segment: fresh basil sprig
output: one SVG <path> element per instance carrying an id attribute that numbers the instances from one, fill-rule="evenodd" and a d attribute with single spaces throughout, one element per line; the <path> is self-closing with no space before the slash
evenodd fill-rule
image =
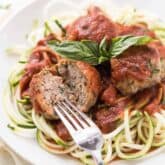
<path id="1" fill-rule="evenodd" d="M 94 42 L 88 41 L 80 41 L 82 42 L 76 41 L 66 41 L 62 42 L 50 41 L 48 43 L 50 47 L 54 50 L 61 56 L 65 58 L 67 58 L 80 61 L 84 61 L 91 64 L 92 65 L 97 65 L 98 63 L 98 44 Z"/>
<path id="2" fill-rule="evenodd" d="M 129 35 L 125 36 L 120 36 L 112 39 L 111 43 L 109 45 L 104 37 L 100 44 L 90 40 L 74 41 L 61 41 L 63 42 L 55 41 L 50 41 L 49 40 L 48 45 L 61 56 L 65 58 L 73 59 L 74 60 L 83 61 L 88 63 L 92 65 L 97 65 L 109 60 L 120 55 L 126 50 L 130 47 L 133 46 L 144 45 L 152 41 L 152 38 L 151 38 L 147 36 L 133 36 Z"/>
<path id="3" fill-rule="evenodd" d="M 150 42 L 151 42 L 152 38 L 151 38 L 147 36 L 137 36 L 125 35 L 127 36 L 117 37 L 112 39 L 112 43 L 109 51 L 112 56 L 115 57 L 119 55 L 129 48 L 129 47 L 134 46 L 144 45 Z"/>

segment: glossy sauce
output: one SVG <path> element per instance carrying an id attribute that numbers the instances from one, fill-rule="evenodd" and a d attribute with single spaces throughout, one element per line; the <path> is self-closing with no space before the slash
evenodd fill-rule
<path id="1" fill-rule="evenodd" d="M 98 42 L 100 42 L 105 36 L 107 40 L 109 40 L 117 35 L 116 27 L 115 23 L 111 21 L 108 17 L 105 16 L 99 8 L 95 7 L 91 7 L 88 11 L 88 14 L 85 16 L 80 17 L 71 24 L 67 26 L 67 39 L 72 40 L 80 40 L 85 39 L 92 40 Z"/>
<path id="2" fill-rule="evenodd" d="M 132 77 L 135 79 L 140 81 L 144 80 L 148 77 L 151 76 L 152 71 L 149 66 L 150 60 L 151 58 L 156 61 L 159 59 L 159 55 L 156 49 L 153 48 L 148 46 L 139 46 L 135 47 L 132 47 L 127 50 L 118 58 L 112 59 L 111 62 L 112 66 L 113 64 L 112 76 L 115 81 L 122 81 L 125 77 L 130 78 L 128 77 Z"/>

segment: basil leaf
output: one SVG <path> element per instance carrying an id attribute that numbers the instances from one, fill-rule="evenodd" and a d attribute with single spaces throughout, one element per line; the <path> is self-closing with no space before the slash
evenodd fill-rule
<path id="1" fill-rule="evenodd" d="M 128 35 L 126 36 L 122 36 L 114 38 L 112 40 L 111 46 L 109 50 L 109 54 L 113 57 L 115 57 L 121 54 L 130 47 L 133 46 L 137 46 L 146 44 L 152 41 L 152 40 L 153 39 L 148 36 L 134 36 Z"/>
<path id="2" fill-rule="evenodd" d="M 96 46 L 92 41 L 88 42 L 85 41 L 85 44 L 84 42 L 74 41 L 65 41 L 60 43 L 58 42 L 48 42 L 48 45 L 54 50 L 62 56 L 62 57 L 71 59 L 75 60 L 84 61 L 92 65 L 97 65 L 98 63 L 98 58 L 96 54 L 95 56 Z"/>
<path id="3" fill-rule="evenodd" d="M 82 40 L 81 42 L 87 46 L 92 52 L 94 55 L 99 56 L 99 55 L 98 52 L 99 54 L 98 49 L 98 45 L 99 47 L 98 43 L 88 40 Z"/>
<path id="4" fill-rule="evenodd" d="M 98 64 L 100 64 L 111 59 L 108 58 L 110 57 L 100 56 L 98 60 Z"/>
<path id="5" fill-rule="evenodd" d="M 88 63 L 92 65 L 97 65 L 109 60 L 114 57 L 118 56 L 124 52 L 127 49 L 132 46 L 135 46 L 147 44 L 149 42 L 153 40 L 150 37 L 146 36 L 134 36 L 126 35 L 128 36 L 123 36 L 117 37 L 112 39 L 112 41 L 110 47 L 108 42 L 107 44 L 106 38 L 102 38 L 104 39 L 99 44 L 93 41 L 88 40 L 76 41 L 64 41 L 60 42 L 55 40 L 49 41 L 48 40 L 48 45 L 61 56 L 65 58 L 68 58 L 74 60 L 83 61 Z M 109 45 L 109 49 L 108 47 Z"/>
<path id="6" fill-rule="evenodd" d="M 104 37 L 100 43 L 99 48 L 99 52 L 100 56 L 105 56 L 109 54 L 107 49 L 108 45 L 106 38 Z"/>

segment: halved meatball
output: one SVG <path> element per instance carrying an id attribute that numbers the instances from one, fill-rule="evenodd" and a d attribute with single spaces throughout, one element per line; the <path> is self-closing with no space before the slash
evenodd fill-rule
<path id="1" fill-rule="evenodd" d="M 67 26 L 66 30 L 67 32 L 67 39 L 72 40 L 78 40 L 87 39 L 99 42 L 100 42 L 105 36 L 108 41 L 111 40 L 112 37 L 115 37 L 117 32 L 116 25 L 114 22 L 107 17 L 105 15 L 101 10 L 100 8 L 94 6 L 89 8 L 87 15 L 83 16 L 80 17 L 71 24 Z"/>
<path id="2" fill-rule="evenodd" d="M 81 111 L 86 112 L 94 105 L 96 101 L 100 91 L 100 78 L 99 74 L 94 67 L 93 67 L 86 63 L 66 60 L 62 60 L 56 65 L 50 68 L 45 69 L 40 72 L 40 73 L 35 75 L 32 79 L 31 83 L 30 84 L 30 94 L 33 105 L 36 111 L 44 115 L 49 118 L 54 118 L 55 116 L 53 111 L 53 107 L 59 99 L 61 99 L 64 97 L 68 98 L 71 102 L 75 104 Z"/>
<path id="3" fill-rule="evenodd" d="M 20 86 L 20 91 L 21 97 L 28 96 L 29 96 L 29 85 L 32 78 L 34 74 L 38 73 L 45 67 L 50 66 L 57 63 L 60 59 L 61 57 L 54 52 L 48 47 L 46 45 L 47 41 L 51 40 L 56 39 L 54 35 L 52 34 L 49 35 L 43 39 L 39 41 L 38 42 L 35 48 L 33 49 L 32 54 L 31 54 L 27 64 L 26 65 L 24 70 L 24 74 L 21 79 L 19 84 Z"/>
<path id="4" fill-rule="evenodd" d="M 150 87 L 158 83 L 162 80 L 161 73 L 162 66 L 161 63 L 160 52 L 157 46 L 153 46 L 153 44 L 149 45 L 136 47 L 132 47 L 127 50 L 121 55 L 117 58 L 112 59 L 111 61 L 112 77 L 112 82 L 113 80 L 115 86 L 119 89 L 122 94 L 126 95 L 135 93 L 140 90 Z"/>

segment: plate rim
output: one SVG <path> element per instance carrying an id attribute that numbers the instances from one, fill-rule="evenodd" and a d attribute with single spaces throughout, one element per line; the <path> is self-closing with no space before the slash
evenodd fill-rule
<path id="1" fill-rule="evenodd" d="M 23 6 L 16 10 L 15 9 L 11 9 L 14 11 L 8 16 L 8 18 L 1 23 L 0 32 L 4 30 L 3 29 L 6 27 L 4 26 L 8 26 L 7 25 L 11 20 L 12 22 L 12 18 L 13 20 L 15 16 L 21 12 L 26 8 L 31 5 L 37 1 L 39 2 L 41 0 L 31 0 L 27 2 L 25 2 L 27 3 L 23 5 Z"/>
<path id="2" fill-rule="evenodd" d="M 31 0 L 27 2 L 25 3 L 27 4 L 25 4 L 17 10 L 13 11 L 13 13 L 9 16 L 8 17 L 5 21 L 2 22 L 0 29 L 0 34 L 3 30 L 10 22 L 11 21 L 20 13 L 28 7 L 32 5 L 37 2 L 37 3 L 41 0 Z M 0 132 L 0 137 L 2 142 L 13 152 L 18 156 L 28 163 L 33 164 L 35 163 L 22 154 L 21 153 L 19 150 L 15 150 L 3 136 Z M 4 108 L 4 105 L 1 106 Z M 4 111 L 2 108 L 1 111 Z M 3 100 L 3 98 L 0 99 Z M 51 0 L 47 0 L 49 1 Z"/>
<path id="3" fill-rule="evenodd" d="M 39 0 L 31 0 L 29 1 L 16 11 L 12 11 L 14 12 L 9 16 L 8 17 L 1 25 L 0 30 L 0 34 L 7 25 L 8 27 L 8 23 L 11 21 L 19 14 L 28 7 L 34 4 L 34 3 L 38 3 L 41 1 Z M 1 135 L 1 133 L 0 133 L 0 137 L 5 144 L 15 153 L 18 155 L 23 159 L 29 163 L 32 164 L 36 163 L 34 161 L 29 159 L 25 156 L 22 154 L 21 153 L 19 150 L 15 150 L 11 147 L 9 142 L 6 140 L 5 140 L 4 136 Z M 48 3 L 50 0 L 47 0 Z M 0 110 L 4 111 L 3 109 Z M 68 1 L 70 0 L 66 0 Z M 3 105 L 2 106 L 3 108 Z"/>

